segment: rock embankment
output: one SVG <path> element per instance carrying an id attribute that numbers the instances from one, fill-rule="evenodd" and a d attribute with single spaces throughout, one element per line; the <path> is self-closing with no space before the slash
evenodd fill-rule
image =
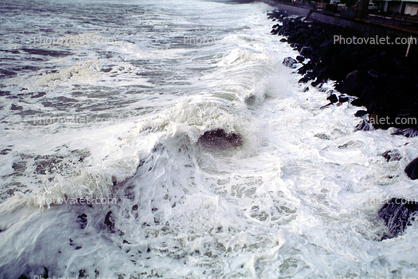
<path id="1" fill-rule="evenodd" d="M 310 82 L 312 86 L 320 86 L 329 79 L 336 81 L 336 88 L 339 92 L 356 97 L 352 104 L 358 106 L 366 106 L 368 115 L 365 120 L 369 125 L 360 125 L 366 129 L 371 127 L 385 129 L 392 127 L 398 128 L 395 133 L 402 134 L 406 136 L 416 136 L 418 128 L 418 79 L 417 54 L 410 53 L 410 57 L 405 58 L 407 45 L 384 45 L 348 44 L 336 38 L 344 38 L 353 37 L 355 31 L 326 25 L 305 22 L 302 17 L 289 16 L 286 12 L 275 11 L 269 13 L 269 17 L 279 22 L 272 27 L 271 34 L 286 36 L 280 42 L 287 42 L 302 55 L 292 59 L 287 59 L 286 64 L 291 67 L 297 66 L 296 62 L 300 63 L 297 72 L 302 75 L 299 82 L 304 83 Z"/>

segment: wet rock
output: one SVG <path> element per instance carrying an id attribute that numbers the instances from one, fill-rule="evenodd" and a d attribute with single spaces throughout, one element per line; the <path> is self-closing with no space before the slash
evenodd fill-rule
<path id="1" fill-rule="evenodd" d="M 198 143 L 206 147 L 216 147 L 222 149 L 241 146 L 243 143 L 241 135 L 234 133 L 226 133 L 225 130 L 221 129 L 217 129 L 215 130 L 207 131 L 199 138 Z"/>
<path id="2" fill-rule="evenodd" d="M 367 115 L 368 113 L 367 111 L 363 110 L 358 110 L 355 114 L 356 117 L 361 117 L 362 119 L 362 117 Z"/>
<path id="3" fill-rule="evenodd" d="M 340 103 L 344 103 L 349 101 L 349 97 L 344 95 L 340 95 L 339 97 L 339 101 Z"/>
<path id="4" fill-rule="evenodd" d="M 284 59 L 282 63 L 283 64 L 288 67 L 292 68 L 296 68 L 296 63 L 297 65 L 298 61 L 291 57 L 288 57 L 284 58 Z"/>
<path id="5" fill-rule="evenodd" d="M 356 131 L 361 131 L 359 130 L 366 131 L 370 131 L 375 129 L 373 125 L 374 124 L 372 124 L 368 122 L 364 119 L 360 122 L 360 123 L 356 125 L 355 130 Z"/>
<path id="6" fill-rule="evenodd" d="M 252 96 L 248 96 L 245 100 L 245 103 L 250 106 L 255 104 L 256 102 L 256 97 L 254 95 L 250 95 Z"/>
<path id="7" fill-rule="evenodd" d="M 306 59 L 302 56 L 300 55 L 299 54 L 296 58 L 297 61 L 301 63 L 302 62 Z"/>
<path id="8" fill-rule="evenodd" d="M 395 149 L 393 150 L 389 150 L 385 151 L 382 155 L 387 161 L 388 162 L 395 161 L 399 161 L 403 158 L 402 157 L 400 153 L 399 150 Z"/>
<path id="9" fill-rule="evenodd" d="M 342 91 L 343 93 L 347 93 L 347 94 L 356 96 L 360 96 L 361 89 L 365 86 L 364 85 L 365 81 L 361 74 L 358 70 L 349 73 L 346 77 Z"/>
<path id="10" fill-rule="evenodd" d="M 418 136 L 418 131 L 415 129 L 410 128 L 402 129 L 398 128 L 391 134 L 394 135 L 403 135 L 407 137 L 414 137 Z"/>
<path id="11" fill-rule="evenodd" d="M 268 15 L 283 24 L 278 25 L 276 22 L 273 28 L 280 35 L 287 36 L 287 40 L 292 48 L 299 51 L 301 55 L 309 57 L 310 61 L 298 69 L 298 73 L 304 76 L 299 80 L 300 84 L 312 81 L 311 85 L 320 87 L 323 83 L 330 79 L 336 81 L 335 88 L 339 91 L 358 98 L 350 103 L 356 106 L 365 106 L 369 115 L 375 114 L 381 118 L 389 117 L 391 124 L 376 124 L 375 128 L 385 129 L 392 127 L 404 129 L 410 128 L 418 131 L 418 123 L 394 123 L 395 119 L 418 118 L 418 111 L 416 104 L 418 104 L 418 97 L 415 93 L 418 89 L 416 79 L 418 72 L 416 65 L 417 54 L 412 58 L 404 59 L 405 52 L 404 48 L 379 45 L 348 45 L 333 42 L 333 35 L 342 30 L 335 30 L 335 26 L 309 23 L 304 22 L 281 12 L 276 12 Z M 291 57 L 282 63 L 293 68 L 297 67 L 296 62 Z M 350 101 L 349 97 L 341 96 L 338 101 L 342 103 Z M 355 35 L 349 28 L 344 30 L 345 36 Z M 411 131 L 410 135 L 418 134 Z M 302 61 L 298 56 L 297 60 Z"/>
<path id="12" fill-rule="evenodd" d="M 300 54 L 304 56 L 308 56 L 308 55 L 312 54 L 313 50 L 312 47 L 308 46 L 304 46 L 300 51 Z"/>
<path id="13" fill-rule="evenodd" d="M 328 98 L 327 96 L 327 101 L 328 99 L 331 103 L 335 103 L 338 102 L 338 98 L 335 94 L 331 94 Z"/>
<path id="14" fill-rule="evenodd" d="M 385 224 L 389 230 L 389 235 L 385 238 L 392 238 L 397 236 L 405 230 L 406 226 L 410 225 L 412 220 L 412 214 L 418 211 L 418 205 L 416 201 L 408 201 L 404 199 L 398 198 L 392 198 L 378 211 L 378 216 L 384 220 Z"/>
<path id="15" fill-rule="evenodd" d="M 405 171 L 405 172 L 410 179 L 414 180 L 418 178 L 418 158 L 416 158 L 406 166 Z"/>

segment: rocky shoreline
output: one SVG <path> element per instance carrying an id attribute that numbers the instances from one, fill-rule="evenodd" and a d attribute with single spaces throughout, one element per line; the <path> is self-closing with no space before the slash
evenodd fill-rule
<path id="1" fill-rule="evenodd" d="M 356 126 L 356 130 L 387 129 L 394 126 L 393 134 L 400 134 L 410 137 L 418 136 L 418 68 L 416 64 L 418 55 L 406 58 L 402 48 L 398 46 L 351 44 L 343 44 L 339 38 L 355 37 L 355 31 L 304 21 L 303 17 L 290 16 L 286 12 L 274 11 L 267 15 L 278 23 L 273 26 L 271 33 L 275 35 L 282 35 L 281 43 L 287 43 L 301 54 L 296 57 L 286 57 L 282 63 L 288 67 L 297 69 L 297 73 L 301 75 L 300 83 L 309 83 L 313 86 L 319 88 L 328 80 L 336 81 L 335 89 L 342 93 L 338 96 L 332 90 L 327 98 L 330 103 L 320 108 L 323 109 L 331 105 L 350 101 L 353 105 L 366 107 L 368 111 L 360 110 L 354 115 L 361 118 L 360 123 Z M 392 198 L 381 207 L 377 214 L 384 222 L 388 229 L 388 233 L 384 234 L 381 240 L 395 237 L 402 233 L 411 222 L 418 211 L 418 202 L 410 201 L 400 198 Z M 409 163 L 405 170 L 406 175 L 412 179 L 418 179 L 418 158 Z M 387 161 L 400 160 L 400 155 L 394 150 L 389 150 L 382 155 Z"/>
<path id="2" fill-rule="evenodd" d="M 367 112 L 360 112 L 355 115 L 363 118 L 356 129 L 368 130 L 376 128 L 385 129 L 395 127 L 394 133 L 410 137 L 418 135 L 418 81 L 417 54 L 411 54 L 405 59 L 407 45 L 388 45 L 344 44 L 335 37 L 351 38 L 356 35 L 355 31 L 332 26 L 304 21 L 302 17 L 291 16 L 281 11 L 273 11 L 268 14 L 269 18 L 279 22 L 272 27 L 271 34 L 286 36 L 280 41 L 289 43 L 293 48 L 299 51 L 301 55 L 291 61 L 283 62 L 292 68 L 296 63 L 303 64 L 297 71 L 301 76 L 300 83 L 311 83 L 311 85 L 320 88 L 328 79 L 336 81 L 335 90 L 357 98 L 351 104 L 358 106 L 363 106 L 367 107 Z M 339 97 L 330 95 L 329 99 L 333 103 L 350 101 L 344 94 Z"/>

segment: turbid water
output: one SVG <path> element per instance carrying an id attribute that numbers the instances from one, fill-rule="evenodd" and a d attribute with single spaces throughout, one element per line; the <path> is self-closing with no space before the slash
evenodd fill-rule
<path id="1" fill-rule="evenodd" d="M 283 58 L 298 54 L 276 36 L 269 35 L 272 24 L 265 15 L 272 8 L 262 3 L 237 4 L 233 2 L 179 1 L 6 1 L 0 4 L 1 39 L 0 106 L 1 131 L 0 278 L 36 277 L 48 273 L 48 277 L 133 278 L 161 277 L 173 278 L 405 278 L 418 276 L 417 264 L 418 228 L 415 223 L 397 238 L 378 241 L 387 230 L 376 214 L 384 201 L 392 196 L 417 199 L 416 183 L 403 174 L 404 167 L 416 156 L 417 139 L 390 135 L 390 130 L 353 131 L 359 119 L 354 117 L 357 108 L 348 103 L 319 110 L 326 102 L 327 93 L 311 87 L 307 93 L 297 81 L 300 77 L 281 64 Z M 380 154 L 396 148 L 403 158 L 399 161 L 387 162 Z M 331 81 L 323 87 L 332 91 Z"/>

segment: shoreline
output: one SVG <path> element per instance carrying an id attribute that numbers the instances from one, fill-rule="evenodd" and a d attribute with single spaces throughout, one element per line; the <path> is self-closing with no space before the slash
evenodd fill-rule
<path id="1" fill-rule="evenodd" d="M 292 48 L 300 53 L 296 58 L 288 57 L 284 58 L 283 65 L 296 69 L 298 65 L 303 65 L 296 70 L 302 77 L 298 83 L 309 83 L 320 90 L 322 85 L 330 79 L 336 81 L 335 89 L 341 94 L 337 96 L 332 89 L 327 99 L 331 102 L 319 109 L 324 109 L 335 104 L 340 105 L 351 100 L 347 96 L 358 97 L 350 103 L 360 107 L 365 106 L 368 111 L 358 110 L 355 116 L 362 119 L 355 129 L 356 131 L 361 130 L 387 129 L 391 127 L 397 128 L 393 134 L 401 134 L 407 137 L 414 137 L 418 135 L 418 94 L 412 94 L 418 90 L 417 71 L 413 67 L 412 60 L 403 59 L 397 52 L 388 52 L 391 48 L 383 48 L 360 44 L 342 44 L 340 40 L 335 41 L 336 28 L 320 24 L 303 21 L 303 17 L 290 16 L 285 12 L 275 10 L 268 14 L 269 18 L 281 23 L 273 25 L 271 34 L 286 36 L 279 41 L 283 43 L 289 43 Z M 377 211 L 376 217 L 383 220 L 388 230 L 379 241 L 396 237 L 404 232 L 407 227 L 411 224 L 413 216 L 418 210 L 418 201 L 410 201 L 397 197 L 393 197 Z M 409 178 L 413 180 L 418 179 L 418 158 L 408 164 L 404 171 Z M 387 151 L 381 155 L 388 161 L 397 161 L 402 158 L 396 149 Z M 338 36 L 354 36 L 351 30 L 341 30 L 345 33 Z M 413 121 L 404 123 L 398 119 L 408 119 Z"/>
<path id="2" fill-rule="evenodd" d="M 387 129 L 391 127 L 397 128 L 393 134 L 402 134 L 408 137 L 418 136 L 418 82 L 418 72 L 414 64 L 417 59 L 413 57 L 408 58 L 402 57 L 401 46 L 393 44 L 381 44 L 391 39 L 370 37 L 368 38 L 356 37 L 353 31 L 327 25 L 303 21 L 303 17 L 290 16 L 285 12 L 275 10 L 267 15 L 274 21 L 282 23 L 273 25 L 271 34 L 286 36 L 280 41 L 289 43 L 293 49 L 298 50 L 300 54 L 296 61 L 301 65 L 296 72 L 302 76 L 299 82 L 308 84 L 320 88 L 328 79 L 336 81 L 335 89 L 344 95 L 352 96 L 358 98 L 351 102 L 355 106 L 366 107 L 368 116 L 363 113 L 359 113 L 363 120 L 358 126 L 357 130 L 368 129 Z M 360 44 L 348 43 L 348 38 L 355 38 L 362 42 L 376 42 L 379 44 Z M 336 102 L 335 97 L 331 97 Z"/>

